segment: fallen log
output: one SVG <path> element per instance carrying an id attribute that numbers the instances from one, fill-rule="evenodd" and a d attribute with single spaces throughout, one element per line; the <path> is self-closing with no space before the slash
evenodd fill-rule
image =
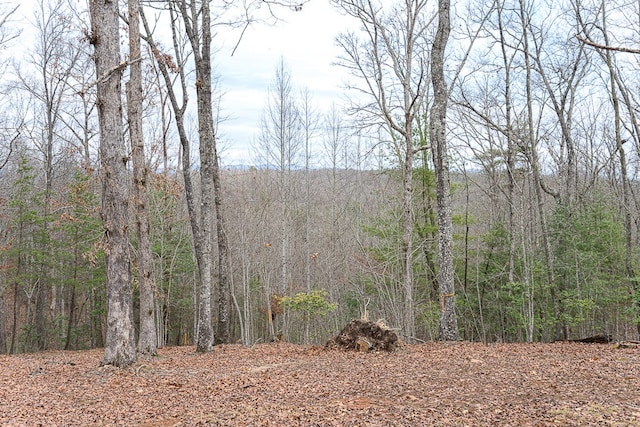
<path id="1" fill-rule="evenodd" d="M 396 333 L 381 321 L 375 322 L 365 320 L 355 319 L 347 324 L 336 337 L 329 340 L 326 345 L 327 348 L 340 348 L 362 352 L 379 350 L 390 351 L 394 351 L 398 346 L 400 342 Z"/>
<path id="2" fill-rule="evenodd" d="M 616 343 L 613 347 L 617 349 L 622 348 L 633 348 L 637 349 L 640 348 L 640 341 L 623 341 Z"/>
<path id="3" fill-rule="evenodd" d="M 571 340 L 572 342 L 587 343 L 606 344 L 611 343 L 612 339 L 611 335 L 606 334 L 598 334 L 600 335 L 596 335 L 589 337 L 581 339 L 577 339 Z"/>

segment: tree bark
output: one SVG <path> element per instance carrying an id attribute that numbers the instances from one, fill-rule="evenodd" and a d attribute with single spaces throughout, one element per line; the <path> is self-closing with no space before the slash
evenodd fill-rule
<path id="1" fill-rule="evenodd" d="M 71 342 L 72 332 L 75 325 L 75 320 L 76 312 L 75 314 L 76 306 L 76 290 L 75 286 L 71 286 L 70 293 L 71 293 L 70 297 L 69 310 L 69 318 L 67 324 L 67 328 L 66 333 L 64 350 L 70 350 L 71 346 Z"/>
<path id="2" fill-rule="evenodd" d="M 444 55 L 450 32 L 450 0 L 438 0 L 438 27 L 433 44 L 431 59 L 431 73 L 434 92 L 434 99 L 431 111 L 430 124 L 431 146 L 435 168 L 438 221 L 438 260 L 439 268 L 437 276 L 440 293 L 440 304 L 439 339 L 444 340 L 459 340 L 455 304 L 454 267 L 453 258 L 453 235 L 448 154 L 446 135 L 446 116 L 448 100 L 448 91 L 444 76 Z"/>
<path id="3" fill-rule="evenodd" d="M 413 172 L 414 157 L 412 123 L 411 111 L 406 111 L 405 134 L 405 140 L 406 150 L 404 162 L 403 177 L 403 201 L 402 205 L 403 213 L 403 241 L 402 245 L 403 261 L 403 288 L 404 292 L 403 301 L 403 331 L 405 336 L 410 340 L 415 337 L 415 317 L 413 292 L 414 288 L 413 261 Z M 409 105 L 408 94 L 405 89 L 405 105 Z"/>
<path id="4" fill-rule="evenodd" d="M 212 214 L 215 206 L 217 240 L 219 261 L 218 314 L 217 324 L 220 342 L 230 342 L 230 288 L 228 274 L 228 245 L 224 227 L 223 203 L 213 115 L 211 55 L 211 23 L 210 0 L 203 0 L 199 11 L 195 3 L 187 4 L 184 0 L 179 4 L 187 36 L 190 42 L 194 57 L 196 76 L 196 90 L 200 146 L 201 178 L 200 245 L 202 254 L 199 258 L 201 281 L 199 304 L 199 316 L 197 338 L 199 352 L 210 351 L 214 342 L 211 312 L 212 273 L 213 265 L 211 261 L 213 221 Z"/>
<path id="5" fill-rule="evenodd" d="M 7 347 L 6 330 L 4 304 L 3 295 L 4 289 L 0 286 L 0 354 L 3 354 L 7 352 Z"/>
<path id="6" fill-rule="evenodd" d="M 129 179 L 126 165 L 128 160 L 123 134 L 121 90 L 121 72 L 124 64 L 120 63 L 119 22 L 118 2 L 107 0 L 90 1 L 90 12 L 92 32 L 91 41 L 95 48 L 94 55 L 97 79 L 97 100 L 100 134 L 100 148 L 102 183 L 102 215 L 104 230 L 107 285 L 107 326 L 105 348 L 103 363 L 123 367 L 128 366 L 136 360 L 128 229 Z"/>
<path id="7" fill-rule="evenodd" d="M 138 0 L 129 0 L 128 5 L 129 22 L 130 74 L 130 79 L 127 85 L 127 109 L 129 125 L 129 131 L 132 154 L 134 182 L 134 198 L 138 243 L 137 259 L 140 301 L 140 327 L 138 341 L 138 351 L 142 354 L 157 355 L 157 337 L 155 323 L 155 286 L 152 275 L 152 257 L 147 202 L 148 204 L 147 188 L 148 170 L 146 166 L 144 151 L 144 139 L 142 125 L 142 87 L 139 12 L 140 5 Z"/>
<path id="8" fill-rule="evenodd" d="M 213 126 L 213 113 L 211 99 L 211 58 L 210 45 L 211 41 L 210 14 L 210 0 L 202 0 L 201 10 L 197 11 L 195 2 L 190 4 L 190 10 L 186 1 L 180 1 L 180 10 L 188 37 L 193 51 L 196 75 L 196 86 L 200 164 L 201 195 L 200 206 L 200 235 L 195 238 L 200 239 L 201 256 L 199 260 L 201 283 L 199 295 L 199 305 L 197 339 L 197 351 L 206 353 L 212 349 L 214 342 L 214 336 L 212 323 L 211 300 L 213 264 L 211 258 L 213 215 L 213 200 L 214 184 L 213 180 L 215 148 L 215 138 Z M 201 20 L 201 28 L 199 28 L 198 16 Z"/>
<path id="9" fill-rule="evenodd" d="M 231 343 L 230 318 L 231 293 L 228 264 L 229 249 L 225 225 L 224 206 L 222 196 L 222 189 L 220 177 L 220 172 L 214 136 L 212 149 L 214 153 L 213 162 L 213 174 L 214 200 L 216 219 L 216 230 L 218 249 L 218 305 L 217 334 L 216 343 Z"/>

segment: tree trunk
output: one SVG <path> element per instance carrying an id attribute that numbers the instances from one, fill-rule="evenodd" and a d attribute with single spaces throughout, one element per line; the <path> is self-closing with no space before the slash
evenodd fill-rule
<path id="1" fill-rule="evenodd" d="M 92 289 L 90 295 L 90 304 L 91 340 L 92 347 L 104 347 L 103 317 L 100 313 L 102 309 L 102 302 L 101 293 L 97 292 L 97 289 Z"/>
<path id="2" fill-rule="evenodd" d="M 196 87 L 200 162 L 201 166 L 200 171 L 201 188 L 200 235 L 202 252 L 201 285 L 199 296 L 199 313 L 197 337 L 197 347 L 199 352 L 206 352 L 212 349 L 214 342 L 211 307 L 211 301 L 213 264 L 211 254 L 212 250 L 213 202 L 214 185 L 213 181 L 214 165 L 214 149 L 215 139 L 212 121 L 213 114 L 211 100 L 211 80 L 210 47 L 211 42 L 209 0 L 204 0 L 200 12 L 202 21 L 201 36 L 197 26 L 197 13 L 188 14 L 186 2 L 181 2 L 181 10 L 194 56 L 196 75 Z M 189 16 L 193 19 L 190 22 L 194 26 L 189 26 Z"/>
<path id="3" fill-rule="evenodd" d="M 217 153 L 213 114 L 211 63 L 211 25 L 210 0 L 203 0 L 199 12 L 192 3 L 189 10 L 186 1 L 180 2 L 180 10 L 193 53 L 196 73 L 196 90 L 200 144 L 201 178 L 201 202 L 200 223 L 202 258 L 205 264 L 200 268 L 201 278 L 198 331 L 198 351 L 208 351 L 213 347 L 214 339 L 211 317 L 212 264 L 211 260 L 212 232 L 212 212 L 215 205 L 217 238 L 219 262 L 218 332 L 221 334 L 218 341 L 229 342 L 230 338 L 230 288 L 228 274 L 228 246 L 224 228 L 224 219 L 219 167 Z M 198 29 L 198 17 L 202 28 Z"/>
<path id="4" fill-rule="evenodd" d="M 448 92 L 444 77 L 444 55 L 450 32 L 450 0 L 438 0 L 438 29 L 434 40 L 431 59 L 432 81 L 434 92 L 434 99 L 431 111 L 430 124 L 431 147 L 435 167 L 438 222 L 438 261 L 439 267 L 437 279 L 439 285 L 441 309 L 439 327 L 439 339 L 444 340 L 458 340 L 459 336 L 456 316 L 455 303 L 454 269 L 453 256 L 453 235 L 448 154 L 446 135 L 446 117 L 448 98 Z"/>
<path id="5" fill-rule="evenodd" d="M 544 208 L 543 190 L 549 194 L 553 194 L 545 185 L 541 177 L 536 140 L 534 132 L 532 82 L 528 32 L 529 26 L 529 19 L 525 11 L 524 0 L 520 0 L 520 11 L 523 35 L 523 52 L 525 61 L 527 112 L 527 133 L 525 137 L 530 152 L 528 157 L 532 168 L 537 206 L 540 219 L 541 234 L 545 259 L 547 280 L 553 305 L 556 339 L 567 340 L 568 330 L 563 319 L 562 302 L 560 298 L 555 279 L 553 258 Z M 532 340 L 533 336 L 527 339 Z"/>
<path id="6" fill-rule="evenodd" d="M 216 218 L 216 228 L 218 248 L 218 257 L 219 261 L 218 270 L 218 305 L 217 334 L 216 343 L 231 343 L 230 320 L 231 292 L 228 268 L 228 255 L 229 251 L 225 226 L 222 195 L 219 166 L 216 153 L 214 154 L 214 163 L 213 182 L 215 194 L 214 199 Z M 215 141 L 213 151 L 216 152 Z"/>
<path id="7" fill-rule="evenodd" d="M 131 62 L 127 87 L 127 113 L 129 120 L 129 138 L 131 142 L 131 155 L 133 162 L 134 197 L 136 221 L 136 231 L 138 235 L 138 278 L 140 285 L 140 330 L 138 338 L 138 351 L 143 354 L 156 355 L 158 341 L 155 324 L 155 286 L 151 272 L 152 267 L 151 240 L 149 233 L 149 215 L 147 209 L 147 180 L 148 174 L 144 154 L 144 136 L 142 130 L 142 72 L 140 46 L 140 4 L 138 0 L 129 0 L 129 55 Z"/>
<path id="8" fill-rule="evenodd" d="M 50 260 L 52 256 L 51 249 L 51 241 L 49 236 L 50 230 L 49 222 L 52 191 L 53 168 L 52 164 L 55 122 L 52 101 L 49 91 L 45 89 L 42 95 L 45 100 L 46 118 L 45 116 L 46 130 L 46 139 L 43 143 L 42 147 L 45 188 L 43 203 L 43 213 L 42 234 L 40 243 L 43 254 L 47 254 L 48 256 L 43 257 L 40 267 L 40 276 L 36 286 L 36 297 L 34 319 L 35 317 L 36 347 L 37 351 L 42 351 L 46 349 L 48 340 L 47 333 L 47 327 L 46 310 L 49 287 L 50 269 L 47 264 Z M 43 87 L 47 88 L 46 80 Z"/>
<path id="9" fill-rule="evenodd" d="M 183 96 L 182 105 L 179 105 L 176 93 L 173 88 L 173 81 L 169 73 L 168 66 L 151 35 L 151 30 L 142 9 L 141 17 L 145 30 L 147 41 L 151 46 L 164 80 L 175 118 L 176 125 L 182 149 L 182 168 L 185 190 L 185 196 L 193 239 L 194 250 L 199 274 L 199 289 L 197 301 L 198 309 L 198 316 L 194 319 L 197 351 L 202 352 L 207 352 L 211 350 L 213 345 L 213 331 L 211 321 L 211 304 L 212 272 L 213 268 L 211 256 L 211 226 L 210 197 L 198 207 L 196 197 L 196 193 L 191 176 L 191 170 L 190 143 L 184 123 L 184 116 L 187 106 L 186 93 L 187 89 L 186 78 L 183 66 L 179 70 L 179 74 Z M 180 12 L 183 16 L 189 38 L 194 49 L 194 55 L 199 55 L 199 42 L 195 36 L 199 33 L 191 25 L 186 4 L 179 3 Z M 172 22 L 175 22 L 173 3 L 169 3 L 169 8 L 172 18 Z M 209 189 L 210 194 L 211 185 L 206 186 L 204 182 L 200 185 L 203 196 L 205 187 Z M 180 52 L 176 52 L 176 62 L 181 63 Z M 173 37 L 177 37 L 176 33 L 178 29 L 172 24 Z M 201 178 L 205 175 L 205 165 L 201 165 L 201 172 Z M 208 212 L 208 220 L 202 220 L 202 215 Z M 198 77 L 197 83 L 202 87 L 202 79 Z M 203 231 L 203 226 L 208 226 L 208 232 Z M 208 203 L 206 211 L 204 203 Z"/>
<path id="10" fill-rule="evenodd" d="M 413 137 L 410 113 L 408 110 L 406 114 L 407 118 L 405 125 L 406 131 L 405 136 L 406 153 L 404 161 L 403 182 L 403 241 L 402 245 L 403 259 L 403 288 L 404 292 L 403 303 L 403 331 L 406 338 L 411 341 L 415 336 L 415 320 L 413 290 L 414 285 L 413 270 L 413 166 L 414 162 Z M 406 91 L 404 96 L 408 98 Z"/>
<path id="11" fill-rule="evenodd" d="M 628 174 L 628 168 L 625 151 L 623 145 L 621 130 L 621 122 L 620 103 L 616 87 L 616 75 L 610 51 L 606 51 L 603 55 L 609 72 L 611 96 L 614 111 L 615 141 L 616 151 L 618 155 L 620 167 L 620 178 L 623 190 L 622 195 L 622 209 L 624 221 L 625 241 L 625 267 L 633 294 L 637 294 L 638 290 L 638 280 L 633 265 L 633 253 L 634 249 L 633 240 L 633 223 L 631 211 L 632 207 L 632 197 Z M 603 16 L 603 31 L 605 38 L 605 43 L 609 44 L 608 34 L 606 31 L 606 22 Z M 637 316 L 640 311 L 640 301 L 634 300 L 634 307 Z M 636 331 L 640 334 L 640 320 L 635 320 Z"/>
<path id="12" fill-rule="evenodd" d="M 70 350 L 71 344 L 71 340 L 72 332 L 74 328 L 75 324 L 75 319 L 74 321 L 76 315 L 75 311 L 76 307 L 76 290 L 75 286 L 71 286 L 70 289 L 71 294 L 70 298 L 69 311 L 69 318 L 67 324 L 67 329 L 66 333 L 64 350 Z"/>
<path id="13" fill-rule="evenodd" d="M 508 182 L 507 184 L 508 230 L 509 246 L 507 279 L 509 283 L 513 283 L 515 279 L 516 228 L 515 215 L 515 160 L 517 155 L 516 148 L 511 120 L 512 105 L 511 104 L 511 64 L 514 59 L 508 57 L 506 49 L 506 43 L 502 17 L 504 4 L 499 6 L 498 17 L 498 22 L 500 33 L 500 44 L 505 76 L 504 100 L 505 104 L 505 135 L 507 139 L 506 169 Z"/>
<path id="14" fill-rule="evenodd" d="M 123 367 L 130 365 L 136 358 L 128 230 L 129 179 L 126 165 L 128 160 L 123 134 L 121 91 L 121 72 L 123 66 L 120 62 L 119 24 L 118 3 L 107 0 L 96 0 L 89 3 L 92 30 L 91 41 L 95 48 L 94 55 L 97 79 L 97 100 L 100 134 L 100 150 L 102 181 L 102 215 L 104 230 L 107 285 L 107 326 L 104 358 L 102 363 Z"/>
<path id="15" fill-rule="evenodd" d="M 0 354 L 3 354 L 7 352 L 7 347 L 5 317 L 4 303 L 3 294 L 3 290 L 0 286 Z"/>

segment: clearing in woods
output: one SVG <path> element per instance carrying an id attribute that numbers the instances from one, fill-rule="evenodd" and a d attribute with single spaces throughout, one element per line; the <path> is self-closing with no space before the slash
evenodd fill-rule
<path id="1" fill-rule="evenodd" d="M 461 342 L 405 345 L 393 352 L 355 352 L 283 343 L 258 345 L 248 348 L 237 345 L 218 345 L 210 354 L 197 354 L 194 347 L 170 347 L 160 349 L 158 357 L 141 357 L 135 365 L 125 369 L 99 365 L 103 355 L 102 350 L 62 352 L 56 351 L 0 357 L 0 426 L 60 425 L 105 426 L 198 426 L 215 425 L 238 426 L 524 426 L 640 426 L 640 348 L 615 348 L 610 344 L 555 343 L 551 344 L 485 344 Z"/>

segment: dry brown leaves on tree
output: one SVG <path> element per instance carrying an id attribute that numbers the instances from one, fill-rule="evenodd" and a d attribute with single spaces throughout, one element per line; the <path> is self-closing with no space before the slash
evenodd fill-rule
<path id="1" fill-rule="evenodd" d="M 534 426 L 640 426 L 640 351 L 636 348 L 615 348 L 611 345 L 570 343 L 538 344 L 507 344 L 435 343 L 403 346 L 394 352 L 359 352 L 277 343 L 246 348 L 236 345 L 217 346 L 210 354 L 196 354 L 193 347 L 162 348 L 157 357 L 144 357 L 127 369 L 99 366 L 103 351 L 51 352 L 0 357 L 0 425 L 5 426 L 113 426 L 197 426 L 214 425 L 237 426 Z"/>

